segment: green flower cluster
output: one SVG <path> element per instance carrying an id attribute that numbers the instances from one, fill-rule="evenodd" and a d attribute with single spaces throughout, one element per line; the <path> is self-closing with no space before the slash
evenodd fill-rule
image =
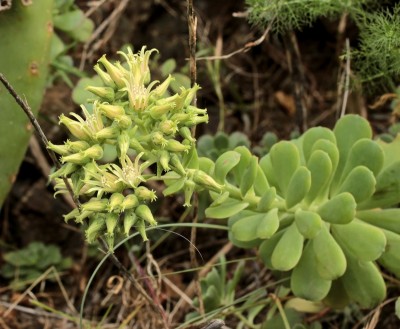
<path id="1" fill-rule="evenodd" d="M 349 115 L 340 119 L 333 130 L 321 127 L 311 128 L 296 140 L 279 142 L 272 147 L 269 153 L 258 161 L 245 147 L 239 147 L 220 156 L 210 168 L 218 183 L 224 184 L 225 194 L 210 193 L 214 201 L 206 211 L 207 216 L 217 218 L 229 218 L 230 238 L 235 245 L 242 247 L 258 247 L 260 256 L 269 269 L 285 272 L 290 279 L 291 289 L 295 295 L 310 300 L 327 302 L 336 306 L 354 301 L 365 307 L 372 307 L 385 299 L 386 287 L 378 264 L 400 278 L 400 209 L 394 208 L 400 201 L 400 159 L 398 155 L 399 139 L 390 144 L 372 140 L 372 130 L 367 120 L 355 115 Z"/>
<path id="2" fill-rule="evenodd" d="M 88 87 L 87 89 L 98 97 L 93 103 L 91 112 L 82 105 L 83 116 L 73 113 L 70 118 L 61 114 L 60 121 L 75 139 L 60 145 L 49 143 L 48 148 L 59 154 L 63 166 L 50 176 L 56 180 L 56 193 L 66 193 L 66 187 L 62 178 L 68 178 L 73 190 L 74 195 L 81 199 L 83 205 L 65 216 L 65 220 L 74 219 L 79 223 L 87 222 L 86 236 L 89 243 L 104 233 L 111 249 L 114 243 L 115 232 L 121 231 L 128 235 L 132 226 L 136 227 L 146 241 L 145 224 L 157 225 L 147 204 L 156 199 L 156 193 L 144 185 L 148 180 L 161 179 L 161 173 L 171 170 L 177 172 L 180 176 L 188 174 L 182 164 L 193 152 L 195 139 L 191 135 L 190 127 L 208 121 L 206 110 L 190 105 L 199 87 L 197 85 L 188 89 L 182 87 L 179 93 L 168 95 L 168 88 L 172 79 L 170 75 L 161 83 L 150 80 L 149 59 L 154 50 L 146 51 L 144 46 L 138 54 L 133 54 L 131 50 L 126 53 L 120 52 L 125 62 L 110 63 L 104 55 L 94 69 L 105 84 L 101 87 Z M 101 163 L 106 143 L 117 148 L 118 158 L 116 163 Z M 196 171 L 191 171 L 190 176 L 197 177 Z"/>

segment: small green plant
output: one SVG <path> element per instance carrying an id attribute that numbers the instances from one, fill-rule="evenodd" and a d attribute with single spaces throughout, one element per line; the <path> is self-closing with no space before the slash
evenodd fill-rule
<path id="1" fill-rule="evenodd" d="M 383 2 L 371 0 L 358 0 L 354 1 L 338 0 L 321 1 L 317 0 L 294 1 L 288 0 L 246 0 L 249 12 L 249 22 L 264 28 L 270 24 L 273 31 L 277 33 L 284 33 L 290 30 L 297 30 L 312 24 L 320 17 L 336 18 L 346 14 L 356 23 L 360 31 L 358 46 L 351 54 L 359 81 L 368 89 L 375 88 L 379 86 L 389 86 L 393 91 L 400 76 L 400 55 L 398 51 L 400 43 L 400 7 L 397 3 L 390 9 L 385 9 Z"/>
<path id="2" fill-rule="evenodd" d="M 75 67 L 71 56 L 67 54 L 68 50 L 76 46 L 76 44 L 84 42 L 88 40 L 92 34 L 94 29 L 94 24 L 75 4 L 75 0 L 57 0 L 54 5 L 53 16 L 55 32 L 53 35 L 51 43 L 51 61 L 52 71 L 49 77 L 50 82 L 51 82 L 59 77 L 72 88 L 74 84 L 69 77 L 68 74 L 72 74 L 81 77 L 85 74 L 82 71 Z"/>
<path id="3" fill-rule="evenodd" d="M 70 268 L 72 265 L 72 258 L 65 258 L 61 255 L 60 250 L 56 245 L 46 245 L 40 242 L 31 242 L 26 248 L 6 253 L 3 256 L 5 263 L 0 270 L 0 275 L 8 279 L 13 279 L 10 286 L 15 290 L 21 290 L 38 278 L 49 268 L 53 266 L 58 272 Z"/>
<path id="4" fill-rule="evenodd" d="M 87 87 L 100 98 L 93 102 L 93 114 L 82 107 L 84 117 L 72 113 L 73 119 L 61 115 L 60 120 L 76 139 L 61 145 L 49 144 L 49 148 L 61 155 L 62 167 L 51 176 L 57 180 L 57 193 L 67 192 L 61 177 L 67 177 L 75 195 L 81 198 L 82 205 L 64 217 L 86 225 L 86 236 L 89 243 L 100 236 L 105 236 L 112 251 L 115 238 L 121 233 L 128 235 L 134 226 L 146 241 L 146 225 L 157 225 L 148 204 L 156 198 L 155 192 L 146 187 L 146 182 L 153 180 L 163 181 L 166 185 L 164 196 L 185 193 L 185 206 L 191 206 L 191 197 L 195 191 L 208 191 L 213 201 L 205 212 L 208 217 L 219 219 L 228 218 L 229 237 L 235 245 L 245 248 L 258 248 L 260 257 L 270 270 L 283 272 L 290 280 L 291 289 L 295 295 L 308 300 L 324 302 L 334 306 L 342 306 L 354 301 L 363 307 L 372 307 L 385 299 L 386 287 L 379 266 L 400 277 L 400 256 L 397 251 L 400 244 L 399 209 L 394 208 L 400 201 L 400 175 L 399 140 L 389 144 L 372 140 L 372 131 L 368 121 L 359 116 L 349 115 L 340 119 L 332 130 L 320 127 L 311 128 L 296 140 L 278 142 L 260 160 L 244 145 L 222 153 L 215 161 L 197 155 L 196 145 L 189 128 L 209 120 L 206 111 L 190 105 L 198 86 L 186 88 L 171 96 L 166 93 L 172 77 L 156 86 L 157 82 L 151 82 L 148 64 L 151 53 L 143 48 L 138 54 L 121 53 L 129 68 L 125 68 L 119 62 L 112 64 L 103 55 L 95 69 L 104 82 L 104 87 Z M 116 145 L 118 156 L 116 163 L 99 164 L 107 144 Z"/>
<path id="5" fill-rule="evenodd" d="M 207 134 L 200 137 L 197 143 L 197 151 L 199 156 L 206 157 L 214 161 L 221 155 L 227 151 L 232 150 L 238 146 L 245 146 L 250 149 L 250 141 L 246 135 L 240 132 L 235 132 L 229 135 L 223 132 L 219 132 L 214 136 Z"/>

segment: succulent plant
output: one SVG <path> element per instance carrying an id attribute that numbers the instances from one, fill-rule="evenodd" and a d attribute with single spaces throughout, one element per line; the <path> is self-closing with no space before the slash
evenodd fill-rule
<path id="1" fill-rule="evenodd" d="M 166 184 L 163 194 L 167 196 L 183 192 L 186 206 L 190 206 L 193 192 L 205 190 L 209 192 L 212 202 L 204 213 L 211 218 L 228 218 L 229 238 L 239 247 L 258 247 L 260 257 L 271 270 L 285 272 L 290 278 L 291 290 L 299 297 L 314 301 L 324 301 L 336 307 L 354 301 L 365 307 L 372 307 L 385 299 L 386 287 L 378 265 L 400 277 L 400 255 L 397 251 L 400 244 L 400 209 L 394 208 L 400 201 L 400 174 L 399 137 L 389 144 L 372 140 L 372 130 L 367 120 L 355 115 L 345 116 L 338 121 L 333 130 L 321 127 L 312 128 L 295 140 L 278 142 L 260 160 L 244 145 L 223 153 L 214 161 L 209 158 L 198 156 L 190 127 L 208 121 L 206 110 L 189 105 L 199 87 L 185 88 L 170 97 L 166 92 L 171 81 L 170 75 L 163 83 L 151 82 L 148 64 L 151 53 L 143 48 L 138 54 L 120 53 L 126 62 L 126 68 L 118 62 L 112 64 L 103 55 L 95 69 L 105 85 L 87 88 L 99 98 L 93 101 L 91 113 L 82 105 L 83 117 L 73 113 L 73 119 L 61 115 L 60 120 L 76 139 L 61 145 L 49 144 L 49 148 L 60 155 L 63 166 L 51 176 L 57 180 L 57 193 L 67 192 L 62 177 L 68 178 L 75 195 L 81 199 L 81 206 L 65 216 L 66 220 L 73 219 L 77 222 L 86 224 L 86 236 L 89 243 L 103 234 L 112 250 L 116 233 L 128 234 L 134 225 L 146 241 L 146 225 L 157 225 L 148 204 L 156 199 L 156 194 L 145 185 L 152 180 L 160 180 Z M 115 145 L 118 155 L 115 163 L 101 163 L 106 145 Z M 230 140 L 222 136 L 227 148 Z"/>
<path id="2" fill-rule="evenodd" d="M 169 171 L 185 176 L 179 183 L 181 187 L 185 187 L 188 204 L 199 175 L 195 169 L 187 170 L 193 154 L 195 140 L 191 135 L 190 127 L 209 120 L 205 110 L 189 105 L 199 87 L 181 88 L 180 92 L 166 98 L 165 94 L 172 79 L 171 75 L 160 84 L 156 81 L 151 82 L 148 64 L 151 53 L 156 50 L 146 51 L 144 46 L 138 54 L 133 54 L 131 50 L 126 53 L 120 52 L 127 68 L 118 62 L 111 64 L 104 55 L 94 69 L 103 81 L 104 86 L 90 86 L 86 88 L 98 97 L 92 103 L 92 113 L 82 106 L 83 116 L 73 113 L 72 118 L 62 115 L 60 121 L 76 140 L 68 140 L 62 145 L 48 144 L 49 148 L 61 156 L 62 167 L 50 176 L 57 181 L 56 194 L 68 192 L 61 177 L 67 177 L 73 189 L 74 195 L 81 198 L 81 206 L 65 216 L 66 220 L 73 219 L 77 222 L 87 224 L 86 237 L 89 242 L 102 235 L 106 236 L 110 249 L 113 248 L 115 233 L 122 232 L 127 236 L 134 225 L 146 241 L 145 225 L 157 225 L 148 204 L 157 198 L 154 191 L 145 186 L 145 182 L 156 179 L 163 180 L 162 173 Z M 116 145 L 118 157 L 115 163 L 101 164 L 106 145 Z M 151 172 L 150 166 L 155 167 L 156 174 Z M 168 189 L 173 191 L 174 185 Z"/>
<path id="3" fill-rule="evenodd" d="M 258 160 L 245 148 L 239 147 L 220 156 L 213 165 L 209 165 L 209 173 L 222 185 L 227 193 L 210 193 L 215 202 L 205 211 L 207 216 L 217 218 L 229 218 L 230 238 L 238 247 L 258 247 L 259 253 L 266 266 L 272 270 L 287 272 L 290 277 L 291 289 L 295 295 L 313 301 L 323 300 L 337 305 L 339 300 L 354 301 L 365 307 L 371 307 L 384 300 L 386 289 L 378 264 L 400 277 L 400 255 L 397 250 L 400 243 L 400 209 L 393 208 L 400 200 L 400 159 L 397 155 L 399 147 L 399 139 L 390 144 L 374 141 L 369 123 L 360 116 L 349 115 L 340 119 L 333 130 L 321 127 L 311 128 L 296 140 L 279 142 L 273 146 L 269 154 Z"/>

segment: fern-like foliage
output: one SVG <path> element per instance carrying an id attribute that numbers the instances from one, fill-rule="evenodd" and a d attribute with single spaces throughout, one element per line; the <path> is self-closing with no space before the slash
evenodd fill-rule
<path id="1" fill-rule="evenodd" d="M 301 29 L 302 27 L 311 25 L 318 17 L 335 17 L 345 12 L 358 12 L 362 6 L 371 0 L 356 0 L 352 1 L 346 0 L 246 0 L 249 10 L 249 21 L 253 24 L 260 26 L 266 26 L 272 22 L 272 31 L 279 33 L 283 33 L 289 30 L 296 29 Z"/>
<path id="2" fill-rule="evenodd" d="M 328 18 L 336 18 L 345 13 L 358 25 L 360 31 L 358 47 L 350 52 L 353 68 L 357 73 L 357 79 L 363 86 L 365 90 L 374 90 L 385 86 L 393 90 L 400 79 L 400 4 L 396 5 L 390 9 L 382 9 L 386 1 L 356 0 L 246 0 L 249 14 L 248 18 L 251 24 L 264 28 L 270 24 L 273 32 L 281 34 L 291 30 L 298 30 L 315 22 L 317 18 L 323 17 Z"/>
<path id="3" fill-rule="evenodd" d="M 397 80 L 398 83 L 400 76 L 400 5 L 398 4 L 391 10 L 387 10 L 375 13 L 371 13 L 367 14 L 360 27 L 360 45 L 359 50 L 353 52 L 353 55 L 358 73 L 359 78 L 363 83 L 372 81 L 375 86 L 389 85 L 391 89 L 395 89 Z M 367 86 L 372 86 L 368 82 Z"/>

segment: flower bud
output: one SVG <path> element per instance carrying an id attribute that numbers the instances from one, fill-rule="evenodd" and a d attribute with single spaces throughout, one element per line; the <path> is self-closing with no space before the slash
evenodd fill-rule
<path id="1" fill-rule="evenodd" d="M 107 199 L 103 199 L 93 198 L 87 202 L 83 204 L 82 203 L 81 209 L 85 211 L 98 212 L 102 212 L 107 210 L 108 201 Z"/>
<path id="2" fill-rule="evenodd" d="M 220 192 L 222 188 L 222 185 L 218 184 L 213 178 L 204 172 L 200 170 L 196 170 L 193 176 L 193 178 L 194 182 L 208 189 L 210 189 L 214 191 Z"/>
<path id="3" fill-rule="evenodd" d="M 154 145 L 161 146 L 163 147 L 167 145 L 168 141 L 164 138 L 162 133 L 157 131 L 151 134 L 151 140 Z"/>
<path id="4" fill-rule="evenodd" d="M 140 234 L 143 240 L 144 241 L 148 241 L 148 239 L 146 233 L 145 224 L 143 219 L 138 219 L 136 222 L 136 228 L 137 230 Z"/>
<path id="5" fill-rule="evenodd" d="M 169 171 L 170 169 L 169 165 L 170 157 L 169 153 L 167 151 L 163 150 L 161 150 L 159 154 L 159 160 L 160 164 L 165 171 Z"/>
<path id="6" fill-rule="evenodd" d="M 125 198 L 123 194 L 119 193 L 114 193 L 110 196 L 108 206 L 108 211 L 111 212 L 116 211 L 120 212 L 122 209 L 122 204 Z"/>
<path id="7" fill-rule="evenodd" d="M 125 213 L 123 225 L 124 227 L 124 234 L 127 236 L 129 236 L 130 229 L 135 225 L 139 218 L 137 216 L 133 210 L 130 210 Z"/>
<path id="8" fill-rule="evenodd" d="M 81 140 L 90 140 L 91 136 L 88 133 L 84 128 L 83 124 L 80 122 L 78 122 L 67 117 L 63 114 L 59 117 L 59 123 L 65 125 L 72 135 L 77 138 Z"/>
<path id="9" fill-rule="evenodd" d="M 169 135 L 176 133 L 178 129 L 177 125 L 174 121 L 170 120 L 162 120 L 164 121 L 160 122 L 159 127 L 160 131 L 164 134 Z"/>
<path id="10" fill-rule="evenodd" d="M 119 216 L 117 213 L 109 213 L 105 215 L 106 219 L 105 220 L 107 229 L 107 233 L 112 234 L 114 231 L 118 222 Z"/>
<path id="11" fill-rule="evenodd" d="M 186 106 L 190 105 L 192 101 L 196 95 L 197 91 L 201 89 L 201 87 L 197 84 L 194 85 L 194 86 L 189 89 L 189 93 L 188 93 L 186 98 L 185 101 L 185 106 Z"/>
<path id="12" fill-rule="evenodd" d="M 101 141 L 107 139 L 114 139 L 118 136 L 119 130 L 116 126 L 108 126 L 110 127 L 106 127 L 97 132 L 94 136 L 96 140 Z"/>
<path id="13" fill-rule="evenodd" d="M 168 113 L 172 108 L 174 108 L 175 103 L 168 103 L 166 104 L 160 105 L 156 105 L 152 106 L 149 110 L 150 116 L 154 119 L 159 119 L 164 115 Z"/>
<path id="14" fill-rule="evenodd" d="M 85 164 L 91 160 L 91 158 L 85 155 L 84 152 L 79 152 L 77 153 L 61 157 L 61 162 L 64 163 L 68 162 L 71 163 L 78 164 L 82 165 Z"/>
<path id="15" fill-rule="evenodd" d="M 122 129 L 127 129 L 131 126 L 132 122 L 131 118 L 127 115 L 123 115 L 116 119 L 118 126 Z"/>
<path id="16" fill-rule="evenodd" d="M 76 218 L 80 213 L 79 209 L 77 208 L 73 209 L 72 211 L 67 214 L 63 216 L 65 221 L 66 222 L 67 222 L 72 219 Z"/>
<path id="17" fill-rule="evenodd" d="M 70 153 L 69 147 L 66 145 L 56 145 L 50 142 L 48 142 L 47 148 L 58 154 L 62 155 L 66 155 Z"/>
<path id="18" fill-rule="evenodd" d="M 137 197 L 141 200 L 146 201 L 150 201 L 152 202 L 156 200 L 157 198 L 155 191 L 151 190 L 144 186 L 140 186 L 136 188 L 134 192 Z"/>
<path id="19" fill-rule="evenodd" d="M 185 201 L 184 206 L 187 207 L 191 207 L 191 199 L 195 189 L 196 185 L 193 181 L 188 179 L 188 180 L 185 181 L 184 186 L 184 193 Z"/>
<path id="20" fill-rule="evenodd" d="M 141 152 L 145 151 L 145 150 L 138 140 L 135 138 L 130 138 L 130 142 L 129 146 L 130 148 L 135 150 L 137 152 Z"/>
<path id="21" fill-rule="evenodd" d="M 135 208 L 139 203 L 139 201 L 135 194 L 128 194 L 124 199 L 121 206 L 122 210 L 123 211 Z"/>
<path id="22" fill-rule="evenodd" d="M 102 158 L 103 156 L 103 149 L 100 145 L 96 144 L 92 146 L 84 151 L 83 152 L 84 156 L 89 158 L 91 159 L 98 160 Z"/>
<path id="23" fill-rule="evenodd" d="M 179 130 L 180 135 L 184 138 L 193 143 L 197 140 L 196 139 L 192 137 L 192 135 L 191 130 L 187 127 L 181 127 Z"/>
<path id="24" fill-rule="evenodd" d="M 202 109 L 195 107 L 197 106 L 190 105 L 186 107 L 186 112 L 193 114 L 203 115 L 207 113 L 207 110 L 206 109 Z"/>
<path id="25" fill-rule="evenodd" d="M 167 140 L 167 142 L 165 146 L 166 150 L 174 152 L 188 152 L 191 146 L 185 145 L 175 140 L 171 139 L 169 140 Z"/>
<path id="26" fill-rule="evenodd" d="M 129 147 L 130 142 L 130 138 L 127 132 L 126 131 L 122 131 L 118 137 L 117 140 L 117 148 L 119 157 L 125 157 L 127 154 Z"/>
<path id="27" fill-rule="evenodd" d="M 150 209 L 147 205 L 141 204 L 135 210 L 135 214 L 142 219 L 146 221 L 152 226 L 156 226 L 157 224 L 157 223 L 154 218 Z"/>
<path id="28" fill-rule="evenodd" d="M 99 62 L 103 65 L 113 81 L 119 89 L 125 87 L 125 83 L 123 79 L 123 72 L 118 68 L 114 65 L 110 63 L 107 59 L 105 55 L 104 55 L 97 61 Z"/>
<path id="29" fill-rule="evenodd" d="M 171 121 L 172 120 L 178 123 L 183 123 L 190 119 L 191 119 L 191 115 L 187 113 L 176 113 L 171 117 Z"/>
<path id="30" fill-rule="evenodd" d="M 102 231 L 105 227 L 105 220 L 104 216 L 96 215 L 97 216 L 93 216 L 93 218 L 90 222 L 89 226 L 88 227 L 85 231 L 86 240 L 90 243 L 94 242 L 100 235 Z"/>
<path id="31" fill-rule="evenodd" d="M 105 72 L 100 68 L 99 64 L 96 64 L 94 67 L 94 69 L 105 85 L 112 88 L 115 88 L 116 86 L 113 80 L 109 74 Z"/>
<path id="32" fill-rule="evenodd" d="M 162 83 L 154 89 L 154 95 L 160 98 L 164 95 L 168 88 L 172 80 L 173 82 L 174 78 L 170 75 L 167 75 L 169 76 L 163 81 L 165 82 Z"/>
<path id="33" fill-rule="evenodd" d="M 75 164 L 71 163 L 67 163 L 63 165 L 62 164 L 61 168 L 49 175 L 49 179 L 54 179 L 57 177 L 65 177 L 69 175 L 78 170 L 79 166 Z"/>
<path id="34" fill-rule="evenodd" d="M 125 115 L 125 111 L 123 107 L 119 105 L 113 105 L 102 103 L 98 105 L 98 107 L 101 113 L 102 113 L 108 118 L 112 120 L 118 119 L 123 115 Z"/>
<path id="35" fill-rule="evenodd" d="M 209 119 L 208 115 L 199 116 L 197 115 L 195 116 L 193 116 L 184 122 L 185 125 L 190 127 L 193 126 L 197 125 L 201 123 L 208 123 Z"/>
<path id="36" fill-rule="evenodd" d="M 101 87 L 89 86 L 85 88 L 88 91 L 99 97 L 111 102 L 115 99 L 115 93 L 113 88 L 109 87 Z"/>
<path id="37" fill-rule="evenodd" d="M 90 146 L 87 142 L 83 141 L 74 141 L 66 140 L 68 141 L 64 144 L 69 148 L 70 152 L 74 153 L 86 150 Z"/>
<path id="38" fill-rule="evenodd" d="M 176 154 L 172 154 L 171 157 L 170 164 L 175 167 L 173 169 L 179 174 L 183 176 L 187 175 L 186 174 L 185 168 L 183 166 L 179 158 Z"/>

